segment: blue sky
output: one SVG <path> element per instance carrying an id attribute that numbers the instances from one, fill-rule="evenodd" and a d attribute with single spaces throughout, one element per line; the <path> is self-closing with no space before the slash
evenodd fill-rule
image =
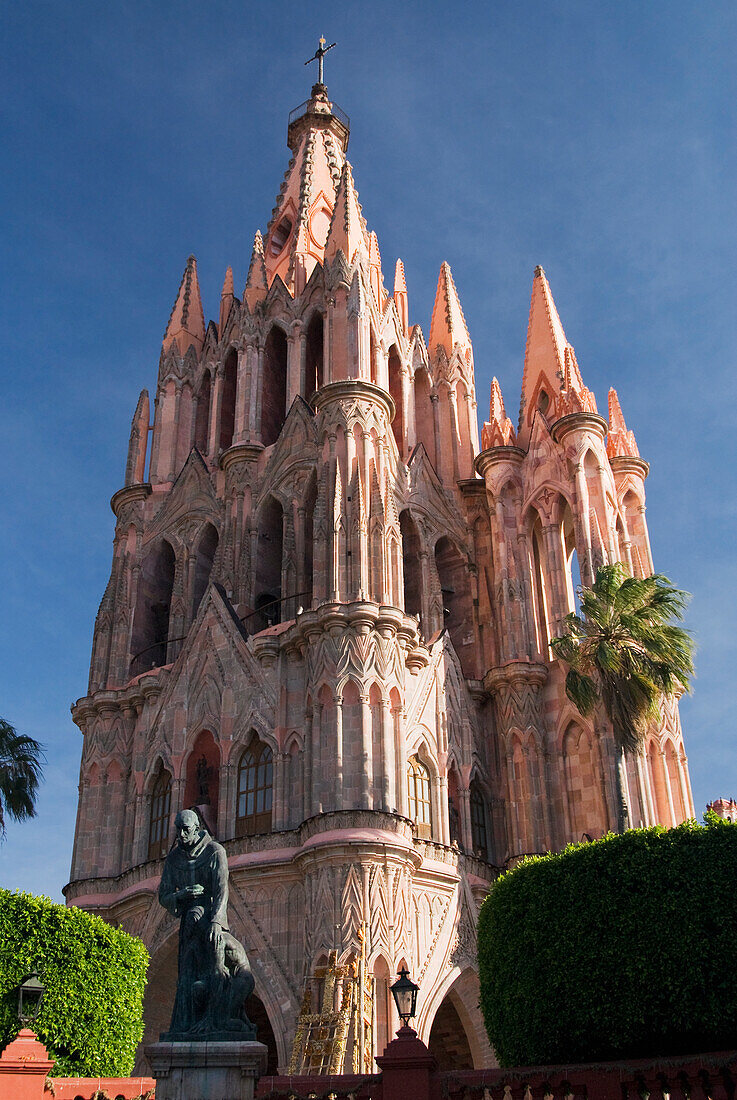
<path id="1" fill-rule="evenodd" d="M 0 92 L 3 292 L 0 301 L 5 339 L 0 435 L 3 518 L 0 541 L 0 714 L 47 745 L 48 763 L 36 820 L 10 829 L 0 849 L 0 884 L 61 898 L 73 840 L 81 736 L 69 717 L 69 703 L 85 693 L 94 616 L 109 573 L 113 527 L 109 498 L 122 483 L 130 419 L 141 387 L 154 388 L 161 339 L 188 253 L 197 254 L 206 315 L 216 315 L 225 266 L 232 263 L 238 292 L 244 283 L 255 228 L 265 229 L 288 157 L 285 141 L 287 112 L 307 97 L 314 74 L 303 66 L 321 32 L 340 45 L 325 59 L 331 96 L 351 115 L 350 157 L 368 226 L 376 230 L 389 278 L 397 255 L 405 261 L 411 320 L 428 329 L 439 265 L 450 262 L 474 343 L 479 407 L 484 413 L 492 374 L 499 376 L 510 416 L 516 420 L 533 269 L 542 263 L 586 382 L 604 411 L 608 386 L 615 385 L 643 456 L 649 460 L 648 517 L 657 568 L 694 595 L 687 620 L 698 641 L 698 679 L 681 709 L 696 804 L 737 793 L 737 764 L 731 680 L 735 659 L 737 505 L 734 486 L 737 319 L 735 304 L 737 133 L 737 7 L 731 2 L 545 0 L 444 3 L 207 3 L 41 3 L 5 5 Z"/>

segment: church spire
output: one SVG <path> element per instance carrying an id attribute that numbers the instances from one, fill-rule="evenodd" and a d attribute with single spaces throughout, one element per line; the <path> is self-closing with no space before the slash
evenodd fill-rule
<path id="1" fill-rule="evenodd" d="M 470 348 L 471 343 L 463 312 L 448 262 L 443 262 L 440 270 L 430 329 L 429 350 L 432 355 L 439 346 L 443 348 L 449 360 L 456 345 Z"/>
<path id="2" fill-rule="evenodd" d="M 537 266 L 534 274 L 526 344 L 518 434 L 518 442 L 523 448 L 527 446 L 533 421 L 537 411 L 541 412 L 549 423 L 571 412 L 583 411 L 596 412 L 594 395 L 584 385 L 573 348 L 567 340 L 543 267 Z"/>
<path id="3" fill-rule="evenodd" d="M 282 184 L 266 234 L 264 251 L 268 286 L 278 275 L 295 298 L 301 293 L 316 265 L 324 261 L 324 251 L 345 159 L 349 135 L 349 118 L 329 99 L 326 86 L 319 82 L 313 86 L 310 99 L 291 112 L 288 129 L 288 144 L 293 154 Z"/>
<path id="4" fill-rule="evenodd" d="M 163 351 L 168 351 L 174 343 L 182 357 L 192 344 L 198 354 L 201 352 L 205 337 L 204 316 L 198 280 L 196 258 L 190 254 L 179 288 L 163 340 Z"/>

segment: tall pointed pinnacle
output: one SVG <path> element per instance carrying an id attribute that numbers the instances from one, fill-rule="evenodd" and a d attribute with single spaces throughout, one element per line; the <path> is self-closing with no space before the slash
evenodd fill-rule
<path id="1" fill-rule="evenodd" d="M 253 311 L 257 303 L 265 298 L 268 290 L 268 283 L 264 257 L 264 248 L 261 233 L 258 229 L 255 235 L 250 264 L 244 294 L 249 310 Z"/>
<path id="2" fill-rule="evenodd" d="M 576 360 L 574 349 L 567 340 L 543 267 L 537 266 L 534 274 L 526 344 L 519 423 L 517 435 L 519 446 L 527 447 L 535 414 L 540 410 L 549 424 L 567 413 L 582 411 L 597 412 L 594 396 L 584 385 Z"/>
<path id="3" fill-rule="evenodd" d="M 296 297 L 301 293 L 316 265 L 323 262 L 325 244 L 332 216 L 349 138 L 349 121 L 340 109 L 329 100 L 326 86 L 320 83 L 313 85 L 311 98 L 291 113 L 288 131 L 288 144 L 293 154 L 279 192 L 265 238 L 265 257 L 268 285 L 278 276 L 283 280 L 291 294 Z"/>
<path id="4" fill-rule="evenodd" d="M 456 345 L 470 349 L 471 343 L 463 312 L 448 262 L 443 262 L 440 271 L 430 327 L 429 349 L 431 356 L 441 346 L 449 360 Z"/>
<path id="5" fill-rule="evenodd" d="M 132 420 L 127 461 L 126 466 L 125 485 L 142 484 L 144 479 L 149 428 L 150 406 L 148 390 L 144 388 L 140 394 Z"/>
<path id="6" fill-rule="evenodd" d="M 369 275 L 370 283 L 378 309 L 383 313 L 385 302 L 385 298 L 383 284 L 383 277 L 381 259 L 377 235 L 373 230 L 369 237 Z"/>
<path id="7" fill-rule="evenodd" d="M 623 456 L 634 457 L 640 457 L 635 437 L 634 432 L 627 429 L 616 390 L 610 387 L 608 398 L 608 419 L 607 454 L 611 458 Z"/>
<path id="8" fill-rule="evenodd" d="M 336 196 L 334 209 L 325 245 L 324 258 L 326 262 L 332 262 L 341 250 L 350 265 L 360 250 L 367 254 L 366 230 L 353 180 L 351 164 L 346 160 L 344 164 Z"/>
<path id="9" fill-rule="evenodd" d="M 514 429 L 511 421 L 506 414 L 501 389 L 497 378 L 493 377 L 491 387 L 489 421 L 484 423 L 482 430 L 482 450 L 497 446 L 514 445 L 516 441 Z"/>
<path id="10" fill-rule="evenodd" d="M 228 319 L 233 302 L 235 297 L 234 292 L 233 269 L 229 265 L 226 271 L 221 295 L 220 304 L 219 323 L 218 330 L 221 337 Z"/>
<path id="11" fill-rule="evenodd" d="M 168 351 L 175 343 L 180 355 L 184 356 L 190 345 L 194 345 L 197 355 L 201 352 L 205 337 L 205 324 L 198 280 L 196 258 L 190 254 L 179 288 L 163 340 L 163 352 Z"/>
<path id="12" fill-rule="evenodd" d="M 405 275 L 403 263 L 401 259 L 397 259 L 395 270 L 394 291 L 393 295 L 395 304 L 403 330 L 406 336 L 409 327 L 408 322 L 408 299 Z"/>

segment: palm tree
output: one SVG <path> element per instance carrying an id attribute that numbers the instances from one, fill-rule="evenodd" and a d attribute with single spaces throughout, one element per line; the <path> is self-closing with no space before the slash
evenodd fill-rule
<path id="1" fill-rule="evenodd" d="M 626 753 L 641 751 L 651 721 L 657 717 L 662 696 L 690 690 L 690 679 L 693 674 L 693 640 L 687 631 L 673 622 L 681 619 L 690 595 L 673 587 L 665 576 L 656 574 L 645 578 L 630 577 L 620 562 L 598 568 L 593 587 L 580 589 L 581 616 L 572 612 L 565 617 L 566 633 L 550 641 L 554 654 L 568 664 L 566 693 L 583 717 L 589 717 L 600 704 L 611 724 L 618 756 L 616 769 L 619 832 L 629 827 L 629 808 L 626 795 Z"/>
<path id="2" fill-rule="evenodd" d="M 42 773 L 43 753 L 42 746 L 32 737 L 18 733 L 10 723 L 0 718 L 0 837 L 4 836 L 6 828 L 6 816 L 18 821 L 36 816 L 35 800 Z"/>

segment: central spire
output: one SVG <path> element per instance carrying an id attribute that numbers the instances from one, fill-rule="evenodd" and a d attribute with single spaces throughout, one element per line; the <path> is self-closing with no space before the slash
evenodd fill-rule
<path id="1" fill-rule="evenodd" d="M 264 240 L 264 258 L 268 287 L 279 276 L 294 297 L 301 293 L 317 263 L 323 263 L 324 251 L 345 161 L 351 121 L 329 98 L 327 88 L 321 81 L 313 85 L 311 98 L 289 113 L 288 142 L 292 157 L 281 187 Z M 325 40 L 321 38 L 314 60 L 323 61 Z"/>

